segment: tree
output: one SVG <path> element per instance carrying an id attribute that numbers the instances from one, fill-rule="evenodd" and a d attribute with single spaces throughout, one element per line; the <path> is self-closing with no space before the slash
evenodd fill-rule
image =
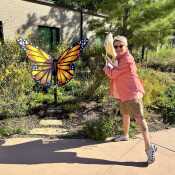
<path id="1" fill-rule="evenodd" d="M 119 1 L 111 0 L 103 0 L 98 6 L 98 12 L 102 12 L 107 14 L 108 16 L 104 22 L 110 24 L 107 28 L 104 28 L 104 23 L 100 23 L 99 21 L 91 21 L 91 29 L 96 29 L 98 34 L 104 34 L 105 31 L 112 31 L 116 35 L 120 34 L 121 35 L 126 35 L 129 40 L 130 46 L 129 44 L 130 49 L 135 48 L 139 48 L 141 45 L 144 53 L 144 48 L 155 48 L 159 44 L 163 43 L 167 36 L 171 35 L 175 30 L 174 26 L 175 22 L 175 5 L 174 0 L 117 0 Z"/>
<path id="2" fill-rule="evenodd" d="M 75 1 L 67 0 L 49 0 L 55 2 L 55 4 L 68 7 L 71 8 L 77 9 L 80 13 L 80 39 L 84 38 L 83 37 L 83 13 L 84 9 L 88 9 L 92 11 L 96 9 L 96 6 L 99 1 L 100 3 L 100 0 L 95 0 L 94 2 L 90 0 L 85 1 L 83 0 L 73 0 Z"/>
<path id="3" fill-rule="evenodd" d="M 175 24 L 175 5 L 174 0 L 115 0 L 54 0 L 58 5 L 62 3 L 80 9 L 88 9 L 89 11 L 93 11 L 97 13 L 105 13 L 108 17 L 102 21 L 96 20 L 92 20 L 90 23 L 90 30 L 96 30 L 97 35 L 105 37 L 105 31 L 112 31 L 114 35 L 118 35 L 118 34 L 127 36 L 129 40 L 129 46 L 131 50 L 134 48 L 139 48 L 141 45 L 144 52 L 144 48 L 156 48 L 157 45 L 163 43 L 167 36 L 171 35 L 175 32 L 174 28 Z"/>
<path id="4" fill-rule="evenodd" d="M 82 9 L 94 10 L 94 11 L 96 10 L 99 3 L 101 3 L 101 0 L 93 0 L 95 1 L 89 0 L 72 0 L 74 1 L 70 0 L 49 0 L 53 2 L 54 2 L 58 5 L 64 5 L 70 7 L 76 8 L 79 9 L 84 8 Z"/>

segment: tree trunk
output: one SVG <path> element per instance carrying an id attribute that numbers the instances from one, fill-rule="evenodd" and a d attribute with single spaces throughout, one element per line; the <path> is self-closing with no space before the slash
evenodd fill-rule
<path id="1" fill-rule="evenodd" d="M 80 12 L 80 41 L 83 37 L 83 9 L 81 7 Z"/>
<path id="2" fill-rule="evenodd" d="M 127 36 L 128 34 L 127 25 L 127 21 L 129 16 L 130 10 L 129 8 L 125 8 L 124 11 L 124 12 L 122 20 L 122 35 Z"/>
<path id="3" fill-rule="evenodd" d="M 141 54 L 141 62 L 143 62 L 145 54 L 145 46 L 143 44 Z"/>

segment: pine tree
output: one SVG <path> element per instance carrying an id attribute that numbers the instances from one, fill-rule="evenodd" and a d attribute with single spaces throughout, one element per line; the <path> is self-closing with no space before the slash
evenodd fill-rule
<path id="1" fill-rule="evenodd" d="M 163 44 L 166 38 L 171 35 L 175 33 L 175 4 L 174 0 L 117 0 L 119 1 L 113 0 L 103 0 L 98 6 L 97 12 L 102 12 L 108 15 L 105 21 L 101 23 L 98 21 L 91 21 L 91 29 L 96 29 L 98 35 L 104 35 L 106 30 L 108 31 L 112 31 L 114 35 L 125 35 L 129 40 L 130 46 L 129 44 L 130 49 L 142 47 L 142 57 L 144 57 L 144 50 L 147 46 L 147 48 L 155 48 L 159 44 Z M 111 24 L 106 28 L 104 28 L 105 24 Z"/>
<path id="2" fill-rule="evenodd" d="M 90 30 L 96 30 L 96 34 L 104 37 L 106 31 L 112 31 L 114 35 L 124 35 L 128 38 L 130 45 L 129 44 L 130 49 L 135 48 L 143 47 L 143 50 L 145 47 L 149 48 L 156 48 L 157 44 L 162 44 L 167 37 L 175 33 L 175 4 L 174 0 L 114 0 L 54 0 L 55 2 L 60 3 L 64 3 L 74 7 L 87 9 L 93 11 L 97 13 L 102 13 L 107 15 L 107 18 L 101 21 L 97 20 L 92 20 L 90 23 Z"/>

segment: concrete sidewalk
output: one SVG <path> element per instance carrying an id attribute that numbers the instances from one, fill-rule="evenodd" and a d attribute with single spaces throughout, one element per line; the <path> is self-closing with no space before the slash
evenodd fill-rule
<path id="1" fill-rule="evenodd" d="M 37 138 L 13 138 L 1 141 L 0 152 L 0 174 L 3 175 L 67 175 L 71 173 L 73 175 L 140 175 L 175 175 L 175 128 L 152 133 L 151 134 L 152 142 L 158 145 L 157 159 L 156 162 L 148 167 L 146 165 L 146 156 L 144 152 L 144 143 L 140 136 L 127 142 L 111 142 L 101 143 L 90 140 L 76 139 L 62 139 L 52 140 Z"/>

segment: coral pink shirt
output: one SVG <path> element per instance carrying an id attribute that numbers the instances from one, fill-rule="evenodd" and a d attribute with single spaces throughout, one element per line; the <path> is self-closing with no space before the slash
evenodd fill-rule
<path id="1" fill-rule="evenodd" d="M 108 68 L 104 69 L 105 73 L 108 77 L 110 80 L 110 95 L 114 96 L 116 98 L 121 100 L 122 102 L 134 99 L 138 97 L 138 95 L 141 96 L 143 96 L 144 92 L 144 88 L 142 83 L 137 74 L 137 70 L 133 56 L 128 52 L 125 53 L 125 54 L 119 57 L 117 57 L 118 63 L 118 67 L 111 69 Z"/>

